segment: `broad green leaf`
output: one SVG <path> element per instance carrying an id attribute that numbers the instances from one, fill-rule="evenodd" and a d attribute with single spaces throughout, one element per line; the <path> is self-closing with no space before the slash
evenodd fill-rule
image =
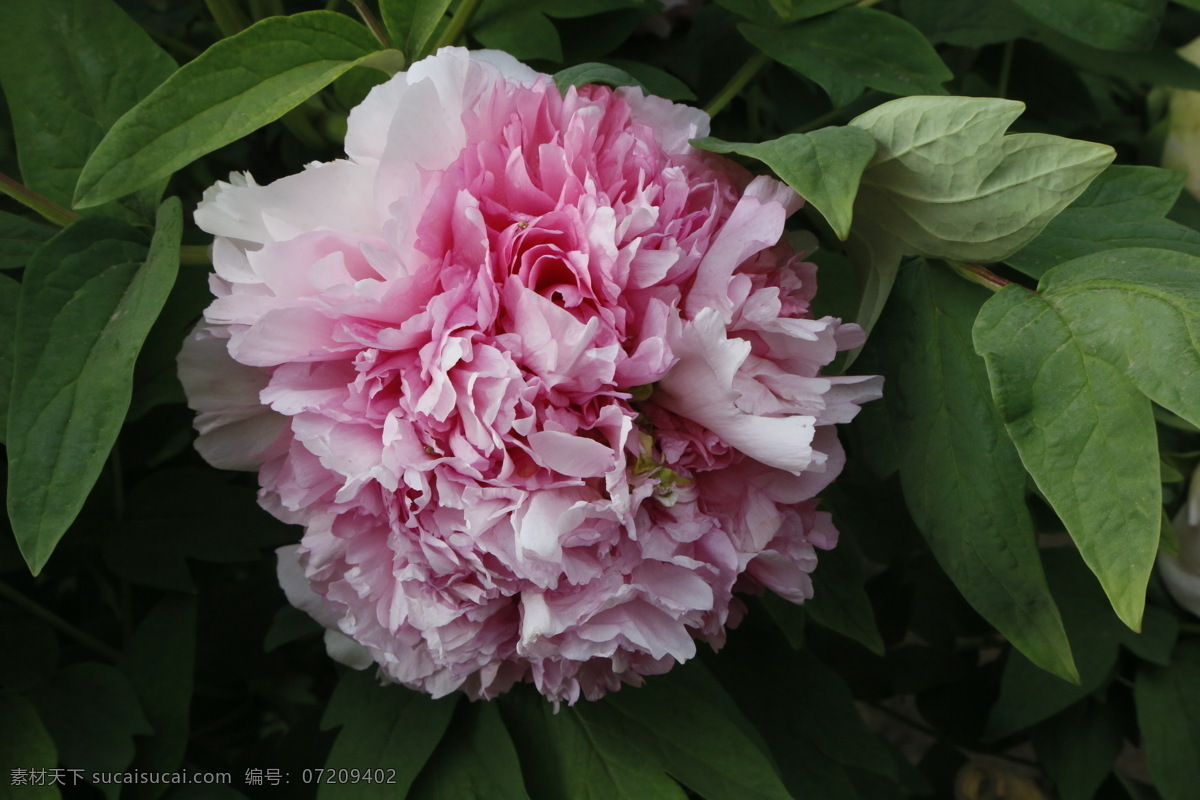
<path id="1" fill-rule="evenodd" d="M 462 703 L 441 743 L 421 773 L 408 796 L 410 800 L 528 800 L 516 751 L 495 703 Z"/>
<path id="2" fill-rule="evenodd" d="M 670 73 L 656 67 L 628 59 L 606 57 L 604 61 L 624 71 L 636 80 L 648 93 L 679 102 L 695 101 L 696 96 L 688 85 Z"/>
<path id="3" fill-rule="evenodd" d="M 82 220 L 58 235 L 37 252 L 27 268 L 17 315 L 12 393 L 7 425 L 9 517 L 23 556 L 34 574 L 40 571 L 78 512 L 101 471 L 129 406 L 132 371 L 139 348 L 172 287 L 178 267 L 182 220 L 180 201 L 171 197 L 159 209 L 156 231 L 147 251 L 139 232 L 121 223 L 100 218 Z"/>
<path id="4" fill-rule="evenodd" d="M 897 95 L 944 94 L 941 85 L 953 75 L 926 39 L 911 24 L 892 14 L 869 8 L 849 7 L 787 27 L 774 29 L 750 25 L 739 26 L 746 39 L 772 58 L 824 86 L 833 76 L 845 75 L 879 91 Z"/>
<path id="5" fill-rule="evenodd" d="M 487 13 L 493 8 L 485 3 L 484 10 L 475 19 L 470 33 L 485 47 L 502 50 L 523 61 L 544 60 L 560 64 L 563 59 L 562 43 L 556 28 L 543 12 L 536 7 L 517 6 L 511 9 L 497 8 L 495 13 Z"/>
<path id="6" fill-rule="evenodd" d="M 411 64 L 428 54 L 427 45 L 451 4 L 451 0 L 382 0 L 380 7 L 382 17 L 395 46 L 402 51 Z"/>
<path id="7" fill-rule="evenodd" d="M 862 555 L 846 527 L 839 524 L 840 533 L 837 545 L 834 549 L 820 554 L 816 570 L 812 573 L 813 597 L 802 606 L 813 621 L 855 640 L 879 656 L 884 655 L 884 645 L 876 624 L 872 608 L 864 587 L 865 576 Z"/>
<path id="8" fill-rule="evenodd" d="M 294 540 L 292 529 L 263 514 L 255 501 L 254 491 L 231 480 L 229 474 L 202 468 L 157 469 L 134 486 L 126 499 L 127 517 L 121 530 L 107 538 L 102 553 L 107 566 L 117 575 L 133 584 L 180 592 L 195 592 L 187 560 L 192 559 L 213 563 L 225 563 L 260 560 L 264 548 Z"/>
<path id="9" fill-rule="evenodd" d="M 1032 17 L 1051 28 L 1069 37 L 1092 47 L 1108 50 L 1133 52 L 1147 50 L 1157 37 L 1167 0 L 1055 0 L 1049 3 L 1042 0 L 1012 0 Z"/>
<path id="10" fill-rule="evenodd" d="M 325 765 L 326 768 L 346 768 L 395 770 L 395 784 L 323 784 L 318 791 L 318 800 L 365 800 L 404 797 L 437 746 L 449 724 L 458 700 L 457 695 L 437 700 L 397 685 L 380 686 L 372 671 L 347 670 L 343 675 L 328 704 L 322 722 L 322 729 L 341 727 Z"/>
<path id="11" fill-rule="evenodd" d="M 581 714 L 583 704 L 556 711 L 550 703 L 531 691 L 516 691 L 501 699 L 500 709 L 521 761 L 526 785 L 534 789 L 539 800 L 606 800 L 610 798 L 633 797 L 648 800 L 685 800 L 687 794 L 663 769 L 652 753 L 640 748 L 636 742 L 616 737 L 601 723 L 591 722 Z"/>
<path id="12" fill-rule="evenodd" d="M 0 693 L 0 762 L 8 773 L 0 783 L 0 800 L 55 800 L 61 796 L 58 788 L 51 785 L 20 785 L 15 783 L 15 770 L 46 769 L 60 763 L 54 742 L 44 726 L 36 708 L 30 701 L 21 695 L 12 693 Z"/>
<path id="13" fill-rule="evenodd" d="M 1147 52 L 1123 53 L 1117 58 L 1111 51 L 1091 47 L 1047 31 L 1038 33 L 1034 38 L 1063 58 L 1088 71 L 1125 80 L 1196 91 L 1200 91 L 1200 67 L 1184 58 L 1171 46 L 1165 42 L 1157 42 Z"/>
<path id="14" fill-rule="evenodd" d="M 768 27 L 776 27 L 786 22 L 793 22 L 827 13 L 850 4 L 856 0 L 717 0 L 717 4 L 722 6 L 747 19 Z"/>
<path id="15" fill-rule="evenodd" d="M 904 269 L 895 289 L 895 304 L 884 314 L 871 341 L 871 366 L 883 369 L 886 407 L 899 451 L 901 484 L 912 516 L 938 561 L 971 605 L 1038 665 L 1071 680 L 1077 675 L 1060 616 L 1046 583 L 1025 498 L 1026 480 L 1019 456 L 1009 440 L 990 395 L 986 367 L 972 347 L 972 323 L 989 293 L 919 259 Z"/>
<path id="16" fill-rule="evenodd" d="M 0 445 L 7 440 L 6 424 L 10 402 L 14 361 L 14 349 L 16 329 L 16 318 L 21 290 L 21 284 L 5 275 L 0 274 Z"/>
<path id="17" fill-rule="evenodd" d="M 1074 203 L 1056 216 L 1032 242 L 1006 259 L 1006 263 L 1033 277 L 1040 277 L 1051 267 L 1076 258 L 1110 249 L 1128 247 L 1149 247 L 1174 250 L 1200 256 L 1200 233 L 1166 218 L 1182 188 L 1184 177 L 1181 173 L 1154 167 L 1114 165 L 1105 170 Z"/>
<path id="18" fill-rule="evenodd" d="M 901 14 L 935 44 L 945 43 L 962 47 L 978 47 L 1011 40 L 1027 34 L 1031 24 L 1021 12 L 1007 0 L 900 0 Z"/>
<path id="19" fill-rule="evenodd" d="M 1047 551 L 1044 555 L 1047 575 L 1062 614 L 1063 621 L 1079 668 L 1078 681 L 1070 682 L 1040 669 L 1016 650 L 1008 654 L 1001 681 L 1000 694 L 991 711 L 987 728 L 989 737 L 1001 738 L 1043 721 L 1078 702 L 1105 684 L 1115 665 L 1124 627 L 1116 618 L 1097 582 L 1071 547 Z"/>
<path id="20" fill-rule="evenodd" d="M 1029 242 L 1109 164 L 1115 155 L 1109 146 L 1040 134 L 1003 134 L 1025 107 L 1020 102 L 990 98 L 940 97 L 909 97 L 885 103 L 852 120 L 850 124 L 868 130 L 877 141 L 877 153 L 864 174 L 855 209 L 856 218 L 866 218 L 899 241 L 905 254 L 983 262 L 999 261 Z"/>
<path id="21" fill-rule="evenodd" d="M 142 708 L 155 735 L 142 741 L 134 763 L 136 769 L 164 773 L 178 771 L 190 740 L 189 713 L 192 696 L 196 641 L 196 611 L 194 598 L 173 594 L 167 596 L 147 614 L 134 633 L 119 665 L 137 694 Z M 123 798 L 160 798 L 168 787 L 163 784 L 142 784 L 126 787 Z"/>
<path id="22" fill-rule="evenodd" d="M 323 633 L 325 629 L 310 616 L 306 613 L 290 605 L 282 605 L 276 613 L 264 637 L 263 646 L 263 652 L 270 652 L 285 644 L 310 636 L 315 636 Z"/>
<path id="23" fill-rule="evenodd" d="M 1170 664 L 1172 653 L 1180 632 L 1180 618 L 1173 613 L 1157 605 L 1147 605 L 1143 619 L 1143 625 L 1140 633 L 1136 633 L 1126 628 L 1120 628 L 1121 643 L 1139 658 L 1160 665 Z"/>
<path id="24" fill-rule="evenodd" d="M 790 800 L 771 759 L 732 699 L 700 664 L 695 663 L 673 670 L 670 677 L 655 680 L 634 692 L 611 693 L 601 702 L 575 707 L 591 736 L 615 749 L 619 742 L 647 753 L 673 777 L 706 800 Z"/>
<path id="25" fill-rule="evenodd" d="M 599 84 L 613 87 L 628 86 L 641 86 L 640 82 L 626 71 L 617 67 L 597 62 L 590 62 L 569 67 L 558 72 L 553 76 L 559 91 L 565 94 L 568 88 L 583 86 L 589 84 Z"/>
<path id="26" fill-rule="evenodd" d="M 134 736 L 145 736 L 156 733 L 144 716 L 136 693 L 124 675 L 114 667 L 92 662 L 82 662 L 63 669 L 49 683 L 35 688 L 29 695 L 57 746 L 60 759 L 66 766 L 84 770 L 89 775 L 94 772 L 121 772 L 131 764 L 135 751 Z M 98 787 L 110 798 L 115 798 L 122 787 L 114 784 Z"/>
<path id="27" fill-rule="evenodd" d="M 1045 274 L 1038 289 L 1068 323 L 1074 337 L 1086 346 L 1090 353 L 1111 363 L 1151 400 L 1200 427 L 1200 257 L 1173 251 L 1139 248 L 1130 248 L 1103 252 L 1066 263 Z"/>
<path id="28" fill-rule="evenodd" d="M 218 42 L 182 68 L 114 124 L 85 165 L 75 192 L 75 206 L 88 207 L 122 196 L 167 176 L 203 155 L 240 138 L 282 116 L 356 64 L 370 58 L 378 45 L 366 27 L 343 15 L 326 11 L 311 11 L 284 17 L 269 17 L 231 37 Z"/>
<path id="29" fill-rule="evenodd" d="M 1066 526 L 1088 565 L 1096 574 L 1121 619 L 1134 630 L 1140 627 L 1146 587 L 1158 547 L 1161 499 L 1156 435 L 1151 405 L 1130 379 L 1097 353 L 1093 333 L 1044 286 L 1041 295 L 1012 284 L 993 296 L 984 306 L 974 327 L 975 348 L 985 359 L 996 404 L 1027 470 Z M 1132 329 L 1114 320 L 1114 327 L 1135 338 L 1143 328 L 1137 319 Z M 1093 255 L 1047 273 L 1047 282 L 1061 269 L 1105 258 Z M 1092 295 L 1105 314 L 1121 305 Z"/>
<path id="30" fill-rule="evenodd" d="M 762 734 L 778 764 L 782 778 L 793 797 L 858 800 L 848 772 L 865 770 L 893 781 L 897 779 L 896 764 L 883 741 L 866 727 L 849 689 L 835 672 L 805 651 L 793 652 L 785 648 L 779 638 L 752 623 L 733 634 L 727 648 L 710 661 L 713 669 L 737 706 Z"/>
<path id="31" fill-rule="evenodd" d="M 176 65 L 112 0 L 7 0 L 0 4 L 0 78 L 12 114 L 23 183 L 61 205 L 70 204 L 81 169 L 110 127 L 126 112 L 172 74 Z"/>
<path id="32" fill-rule="evenodd" d="M 727 142 L 710 137 L 691 141 L 694 146 L 717 153 L 738 153 L 761 161 L 766 164 L 784 181 L 821 212 L 839 238 L 845 240 L 849 234 L 854 202 L 863 170 L 875 154 L 875 141 L 868 132 L 852 127 L 831 127 L 804 134 L 791 134 L 760 144 Z"/>
<path id="33" fill-rule="evenodd" d="M 30 256 L 55 233 L 55 229 L 29 219 L 5 212 L 0 212 L 0 269 L 17 269 L 25 266 Z"/>
<path id="34" fill-rule="evenodd" d="M 1101 784 L 1111 771 L 1123 741 L 1121 730 L 1113 712 L 1106 704 L 1086 699 L 1034 730 L 1033 739 L 1039 761 L 1055 784 L 1059 800 L 1092 800 Z"/>
<path id="35" fill-rule="evenodd" d="M 1200 784 L 1200 714 L 1200 683 L 1195 679 L 1200 672 L 1200 642 L 1191 639 L 1182 641 L 1176 650 L 1171 665 L 1164 667 L 1145 666 L 1136 677 L 1134 697 L 1149 770 L 1164 800 L 1191 800 Z"/>
<path id="36" fill-rule="evenodd" d="M 877 154 L 864 172 L 854 208 L 855 227 L 849 245 L 864 291 L 857 323 L 870 329 L 886 301 L 902 254 L 976 262 L 1000 261 L 1029 242 L 1108 165 L 1115 153 L 1107 146 L 1038 134 L 1003 135 L 1025 107 L 1019 102 L 990 98 L 942 97 L 907 97 L 888 102 L 852 120 L 850 124 L 869 131 L 877 142 Z"/>

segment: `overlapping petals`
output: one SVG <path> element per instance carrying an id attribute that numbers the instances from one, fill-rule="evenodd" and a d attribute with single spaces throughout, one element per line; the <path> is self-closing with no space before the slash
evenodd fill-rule
<path id="1" fill-rule="evenodd" d="M 376 89 L 350 117 L 346 158 L 261 187 L 242 175 L 210 189 L 195 217 L 215 240 L 213 302 L 180 358 L 181 377 L 198 414 L 199 450 L 218 467 L 258 468 L 263 506 L 306 530 L 299 546 L 281 550 L 280 577 L 292 602 L 330 629 L 331 653 L 352 663 L 377 663 L 386 678 L 441 695 L 457 690 L 488 698 L 526 680 L 556 702 L 595 697 L 694 656 L 698 639 L 717 647 L 743 611 L 733 592 L 767 587 L 798 603 L 810 595 L 817 550 L 834 546 L 838 534 L 813 498 L 840 470 L 843 456 L 832 428 L 880 393 L 877 378 L 823 378 L 818 372 L 838 351 L 861 344 L 861 331 L 832 318 L 810 319 L 815 272 L 780 241 L 785 220 L 802 202 L 789 188 L 687 144 L 708 131 L 704 113 L 626 88 L 587 87 L 561 94 L 551 81 L 502 54 L 445 49 Z"/>

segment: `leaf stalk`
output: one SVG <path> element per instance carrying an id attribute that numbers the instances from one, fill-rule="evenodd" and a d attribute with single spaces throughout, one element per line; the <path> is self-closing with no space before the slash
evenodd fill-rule
<path id="1" fill-rule="evenodd" d="M 722 88 L 703 109 L 710 116 L 714 116 L 722 110 L 750 81 L 770 60 L 768 56 L 761 51 L 756 50 Z"/>

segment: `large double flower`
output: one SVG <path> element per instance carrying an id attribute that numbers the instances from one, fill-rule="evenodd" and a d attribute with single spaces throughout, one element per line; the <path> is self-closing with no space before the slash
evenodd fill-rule
<path id="1" fill-rule="evenodd" d="M 833 429 L 880 392 L 877 379 L 820 377 L 837 351 L 861 343 L 859 328 L 809 316 L 815 270 L 781 241 L 785 220 L 802 202 L 790 188 L 687 144 L 708 131 L 706 114 L 634 90 L 591 86 L 561 94 L 552 80 L 499 53 L 445 49 L 377 88 L 350 116 L 345 160 L 318 165 L 264 187 L 240 175 L 209 190 L 195 218 L 214 235 L 214 301 L 180 357 L 181 376 L 197 416 L 200 452 L 216 466 L 259 470 L 263 506 L 306 529 L 299 547 L 281 551 L 281 577 L 291 599 L 328 627 L 331 647 L 348 662 L 377 663 L 386 677 L 440 695 L 459 689 L 488 698 L 525 679 L 555 701 L 597 696 L 694 656 L 696 638 L 718 646 L 743 609 L 733 592 L 767 587 L 798 603 L 810 595 L 816 548 L 832 548 L 838 535 L 813 498 L 840 470 L 843 457 Z"/>

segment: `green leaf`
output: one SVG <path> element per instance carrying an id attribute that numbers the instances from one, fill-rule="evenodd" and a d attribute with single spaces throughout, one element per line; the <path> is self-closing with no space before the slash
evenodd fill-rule
<path id="1" fill-rule="evenodd" d="M 1113 165 L 1104 171 L 1073 204 L 1056 216 L 1032 242 L 1006 259 L 1006 263 L 1033 277 L 1040 277 L 1051 267 L 1082 256 L 1121 247 L 1148 247 L 1174 250 L 1200 256 L 1200 233 L 1166 218 L 1183 186 L 1184 176 L 1179 172 L 1146 166 Z"/>
<path id="2" fill-rule="evenodd" d="M 356 64 L 372 56 L 377 44 L 366 27 L 343 15 L 326 11 L 311 11 L 284 17 L 269 17 L 231 37 L 218 42 L 182 68 L 114 124 L 83 168 L 75 194 L 75 206 L 88 207 L 122 196 L 167 176 L 203 155 L 232 142 L 282 116 Z"/>
<path id="3" fill-rule="evenodd" d="M 1035 666 L 1018 651 L 1009 652 L 1001 680 L 1000 694 L 991 712 L 987 726 L 988 738 L 1002 738 L 1040 722 L 1075 704 L 1104 685 L 1115 665 L 1124 626 L 1117 620 L 1096 581 L 1073 548 L 1065 547 L 1043 553 L 1046 572 L 1059 607 L 1079 671 L 1078 682 L 1068 682 Z"/>
<path id="4" fill-rule="evenodd" d="M 459 698 L 454 696 L 436 701 L 398 685 L 381 686 L 371 672 L 347 670 L 343 675 L 326 709 L 322 724 L 323 730 L 342 726 L 324 767 L 333 769 L 344 768 L 395 770 L 395 784 L 323 784 L 317 793 L 320 800 L 389 798 L 404 797 L 437 746 L 448 726 Z"/>
<path id="5" fill-rule="evenodd" d="M 62 764 L 87 772 L 121 772 L 131 764 L 135 751 L 133 736 L 146 736 L 154 733 L 141 708 L 136 693 L 124 675 L 112 666 L 92 662 L 73 664 L 59 672 L 50 683 L 35 688 L 29 695 L 57 746 Z M 121 787 L 114 784 L 100 787 L 108 797 L 115 798 Z"/>
<path id="6" fill-rule="evenodd" d="M 793 22 L 827 13 L 850 4 L 856 0 L 717 0 L 717 4 L 761 25 L 769 27 L 776 27 L 785 22 Z"/>
<path id="7" fill-rule="evenodd" d="M 1006 0 L 900 0 L 901 14 L 923 33 L 934 44 L 945 43 L 956 46 L 975 48 L 1016 39 L 1028 34 L 1031 24 L 1023 14 Z"/>
<path id="8" fill-rule="evenodd" d="M 0 212 L 0 269 L 17 269 L 25 266 L 32 254 L 56 232 L 55 228 L 6 212 Z"/>
<path id="9" fill-rule="evenodd" d="M 1124 53 L 1115 59 L 1111 51 L 1089 47 L 1065 37 L 1055 35 L 1051 32 L 1040 32 L 1035 38 L 1055 53 L 1087 71 L 1118 78 L 1125 81 L 1145 83 L 1196 91 L 1200 91 L 1200 67 L 1184 58 L 1171 46 L 1165 42 L 1158 42 L 1146 52 Z"/>
<path id="10" fill-rule="evenodd" d="M 461 703 L 457 713 L 440 745 L 422 771 L 408 796 L 412 800 L 528 800 L 516 751 L 495 703 Z"/>
<path id="11" fill-rule="evenodd" d="M 325 629 L 306 613 L 290 605 L 283 605 L 277 611 L 264 637 L 263 646 L 264 652 L 270 652 L 285 644 L 310 636 L 315 636 L 323 633 Z"/>
<path id="12" fill-rule="evenodd" d="M 408 61 L 412 63 L 419 60 L 428 54 L 426 47 L 451 4 L 451 0 L 381 0 L 380 9 L 385 25 L 395 46 L 402 50 Z"/>
<path id="13" fill-rule="evenodd" d="M 0 764 L 15 773 L 17 769 L 48 769 L 59 763 L 55 744 L 44 726 L 35 706 L 22 695 L 0 692 Z M 55 800 L 61 796 L 59 790 L 53 785 L 19 785 L 14 783 L 15 774 L 10 774 L 0 785 L 0 800 Z"/>
<path id="14" fill-rule="evenodd" d="M 7 441 L 6 425 L 11 398 L 12 378 L 14 367 L 14 350 L 16 331 L 16 318 L 22 284 L 4 275 L 0 275 L 0 444 Z"/>
<path id="15" fill-rule="evenodd" d="M 637 797 L 641 800 L 685 800 L 687 794 L 663 769 L 652 753 L 638 746 L 637 742 L 615 735 L 611 728 L 582 714 L 583 704 L 555 712 L 551 704 L 532 691 L 516 691 L 502 699 L 500 709 L 520 758 L 527 786 L 536 788 L 537 797 L 549 800 L 607 800 L 611 798 Z"/>
<path id="16" fill-rule="evenodd" d="M 864 293 L 856 323 L 871 329 L 890 291 L 902 254 L 970 261 L 1000 261 L 1029 242 L 1108 165 L 1115 153 L 1107 146 L 1037 134 L 1003 135 L 1025 107 L 1019 102 L 988 98 L 942 97 L 909 97 L 888 102 L 852 120 L 850 124 L 868 130 L 877 141 L 876 155 L 864 173 L 854 208 L 855 225 L 849 244 Z"/>
<path id="17" fill-rule="evenodd" d="M 1194 797 L 1196 788 L 1200 783 L 1200 760 L 1195 755 L 1200 752 L 1200 683 L 1195 679 L 1200 672 L 1200 642 L 1193 639 L 1181 642 L 1169 667 L 1145 667 L 1138 673 L 1134 693 L 1148 768 L 1164 800 L 1187 800 Z"/>
<path id="18" fill-rule="evenodd" d="M 883 656 L 885 647 L 876 624 L 873 610 L 864 587 L 865 578 L 862 555 L 846 527 L 839 525 L 840 535 L 835 549 L 821 553 L 816 570 L 812 573 L 813 597 L 802 606 L 813 621 L 857 641 L 877 655 Z"/>
<path id="19" fill-rule="evenodd" d="M 1178 616 L 1159 606 L 1147 605 L 1143 619 L 1142 631 L 1138 634 L 1126 628 L 1121 628 L 1119 632 L 1122 644 L 1139 658 L 1160 665 L 1168 665 L 1180 632 L 1180 620 Z"/>
<path id="20" fill-rule="evenodd" d="M 562 44 L 557 29 L 541 10 L 535 7 L 514 6 L 510 9 L 497 9 L 495 13 L 477 15 L 471 30 L 472 35 L 485 47 L 502 50 L 523 61 L 545 60 L 556 63 L 563 62 Z M 490 10 L 491 6 L 485 4 L 485 10 Z"/>
<path id="21" fill-rule="evenodd" d="M 837 76 L 848 76 L 873 89 L 896 95 L 945 94 L 942 84 L 953 76 L 931 45 L 918 30 L 901 18 L 875 9 L 849 7 L 784 28 L 773 29 L 743 24 L 740 29 L 747 40 L 773 59 L 812 79 L 824 87 Z"/>
<path id="22" fill-rule="evenodd" d="M 565 94 L 568 88 L 583 86 L 589 84 L 599 84 L 613 87 L 628 86 L 641 86 L 640 82 L 626 71 L 617 67 L 597 62 L 589 62 L 564 69 L 554 74 L 554 80 L 560 92 Z"/>
<path id="23" fill-rule="evenodd" d="M 1103 252 L 1061 265 L 1045 274 L 1038 289 L 1068 322 L 1072 332 L 1093 354 L 1111 363 L 1153 401 L 1200 427 L 1200 257 L 1167 250 L 1129 248 Z M 1158 481 L 1158 468 L 1156 459 L 1154 480 Z M 1157 506 L 1153 510 L 1157 522 L 1159 512 Z"/>
<path id="24" fill-rule="evenodd" d="M 124 654 L 120 667 L 134 688 L 149 724 L 153 727 L 155 735 L 142 741 L 134 763 L 135 769 L 163 773 L 176 772 L 181 765 L 189 740 L 189 712 L 193 688 L 193 670 L 196 646 L 196 611 L 194 598 L 170 594 L 150 611 L 135 631 Z M 125 788 L 124 798 L 159 798 L 169 788 L 163 784 L 139 784 Z"/>
<path id="25" fill-rule="evenodd" d="M 12 114 L 23 183 L 62 206 L 70 203 L 80 171 L 106 132 L 121 116 L 174 72 L 176 64 L 111 0 L 8 0 L 0 5 L 0 78 Z"/>
<path id="26" fill-rule="evenodd" d="M 33 573 L 39 572 L 86 499 L 116 438 L 129 403 L 131 377 L 138 350 L 171 289 L 178 267 L 182 220 L 180 202 L 172 197 L 159 210 L 156 230 L 147 252 L 137 231 L 120 223 L 99 218 L 81 220 L 58 235 L 37 252 L 27 268 L 18 310 L 12 396 L 8 419 L 8 512 L 20 549 Z"/>
<path id="27" fill-rule="evenodd" d="M 761 161 L 766 164 L 784 181 L 821 212 L 839 238 L 845 240 L 849 234 L 855 197 L 863 171 L 875 154 L 875 142 L 870 134 L 858 128 L 848 127 L 831 127 L 804 134 L 791 134 L 760 144 L 726 142 L 712 137 L 692 140 L 694 146 L 717 153 L 738 153 Z"/>
<path id="28" fill-rule="evenodd" d="M 648 93 L 679 102 L 695 101 L 696 96 L 686 83 L 670 73 L 656 67 L 628 59 L 606 57 L 605 62 L 624 71 L 637 81 Z"/>
<path id="29" fill-rule="evenodd" d="M 767 636 L 765 630 L 750 624 L 732 635 L 728 648 L 711 660 L 712 667 L 737 704 L 764 737 L 780 767 L 781 776 L 794 797 L 859 800 L 848 773 L 864 770 L 894 782 L 898 777 L 896 764 L 884 742 L 866 727 L 848 687 L 834 671 L 805 651 L 792 652 L 784 648 L 778 636 Z"/>
<path id="30" fill-rule="evenodd" d="M 1089 700 L 1078 704 L 1034 730 L 1033 739 L 1039 761 L 1055 784 L 1060 800 L 1092 800 L 1101 784 L 1109 774 L 1122 745 L 1123 738 L 1118 721 L 1110 708 L 1102 703 Z"/>
<path id="31" fill-rule="evenodd" d="M 1004 130 L 1024 111 L 1023 103 L 991 98 L 939 97 L 910 97 L 888 102 L 852 120 L 850 124 L 868 130 L 877 140 L 877 153 L 865 172 L 855 208 L 856 218 L 865 218 L 896 239 L 905 254 L 969 261 L 998 262 L 1029 242 L 1109 164 L 1115 155 L 1109 146 L 1040 134 L 1004 134 Z"/>
<path id="32" fill-rule="evenodd" d="M 871 341 L 868 368 L 883 370 L 886 407 L 899 450 L 901 482 L 908 507 L 937 560 L 971 605 L 1042 668 L 1073 680 L 1077 675 L 1060 617 L 1045 580 L 1025 499 L 1026 478 L 1019 459 L 992 401 L 985 366 L 972 347 L 972 323 L 989 293 L 919 259 L 904 269 L 895 289 L 896 303 L 883 316 Z"/>
<path id="33" fill-rule="evenodd" d="M 768 753 L 732 699 L 697 661 L 672 671 L 670 677 L 651 681 L 635 692 L 610 693 L 603 701 L 575 707 L 578 714 L 597 741 L 608 741 L 613 748 L 620 742 L 646 752 L 674 778 L 707 800 L 791 800 Z"/>
<path id="34" fill-rule="evenodd" d="M 1093 47 L 1108 50 L 1135 52 L 1148 49 L 1156 39 L 1166 5 L 1166 0 L 1056 0 L 1050 3 L 1039 0 L 1012 0 L 1033 18 L 1066 36 Z"/>
<path id="35" fill-rule="evenodd" d="M 1196 425 L 1200 416 L 1200 258 L 1172 251 L 1131 248 L 1109 251 L 1071 261 L 1047 272 L 1036 295 L 1014 287 L 999 292 L 983 309 L 975 330 L 976 347 L 986 358 L 995 396 L 1026 466 L 1067 527 L 1124 621 L 1137 630 L 1146 586 L 1158 544 L 1161 521 L 1161 492 L 1156 433 L 1149 399 Z"/>
<path id="36" fill-rule="evenodd" d="M 195 590 L 187 563 L 188 558 L 217 564 L 259 560 L 265 547 L 284 543 L 294 539 L 293 529 L 264 514 L 257 504 L 253 490 L 232 481 L 230 474 L 204 468 L 158 469 L 134 486 L 127 499 L 127 519 L 121 529 L 104 542 L 103 559 L 115 574 L 134 584 L 190 593 Z"/>
<path id="37" fill-rule="evenodd" d="M 1158 546 L 1161 498 L 1156 437 L 1150 404 L 1129 379 L 1096 355 L 1092 343 L 1072 330 L 1076 322 L 1058 309 L 1052 299 L 1013 285 L 996 294 L 982 309 L 975 326 L 975 346 L 985 359 L 997 407 L 1028 471 L 1066 526 L 1090 568 L 1095 572 L 1119 616 L 1132 628 L 1139 629 L 1147 584 Z"/>

